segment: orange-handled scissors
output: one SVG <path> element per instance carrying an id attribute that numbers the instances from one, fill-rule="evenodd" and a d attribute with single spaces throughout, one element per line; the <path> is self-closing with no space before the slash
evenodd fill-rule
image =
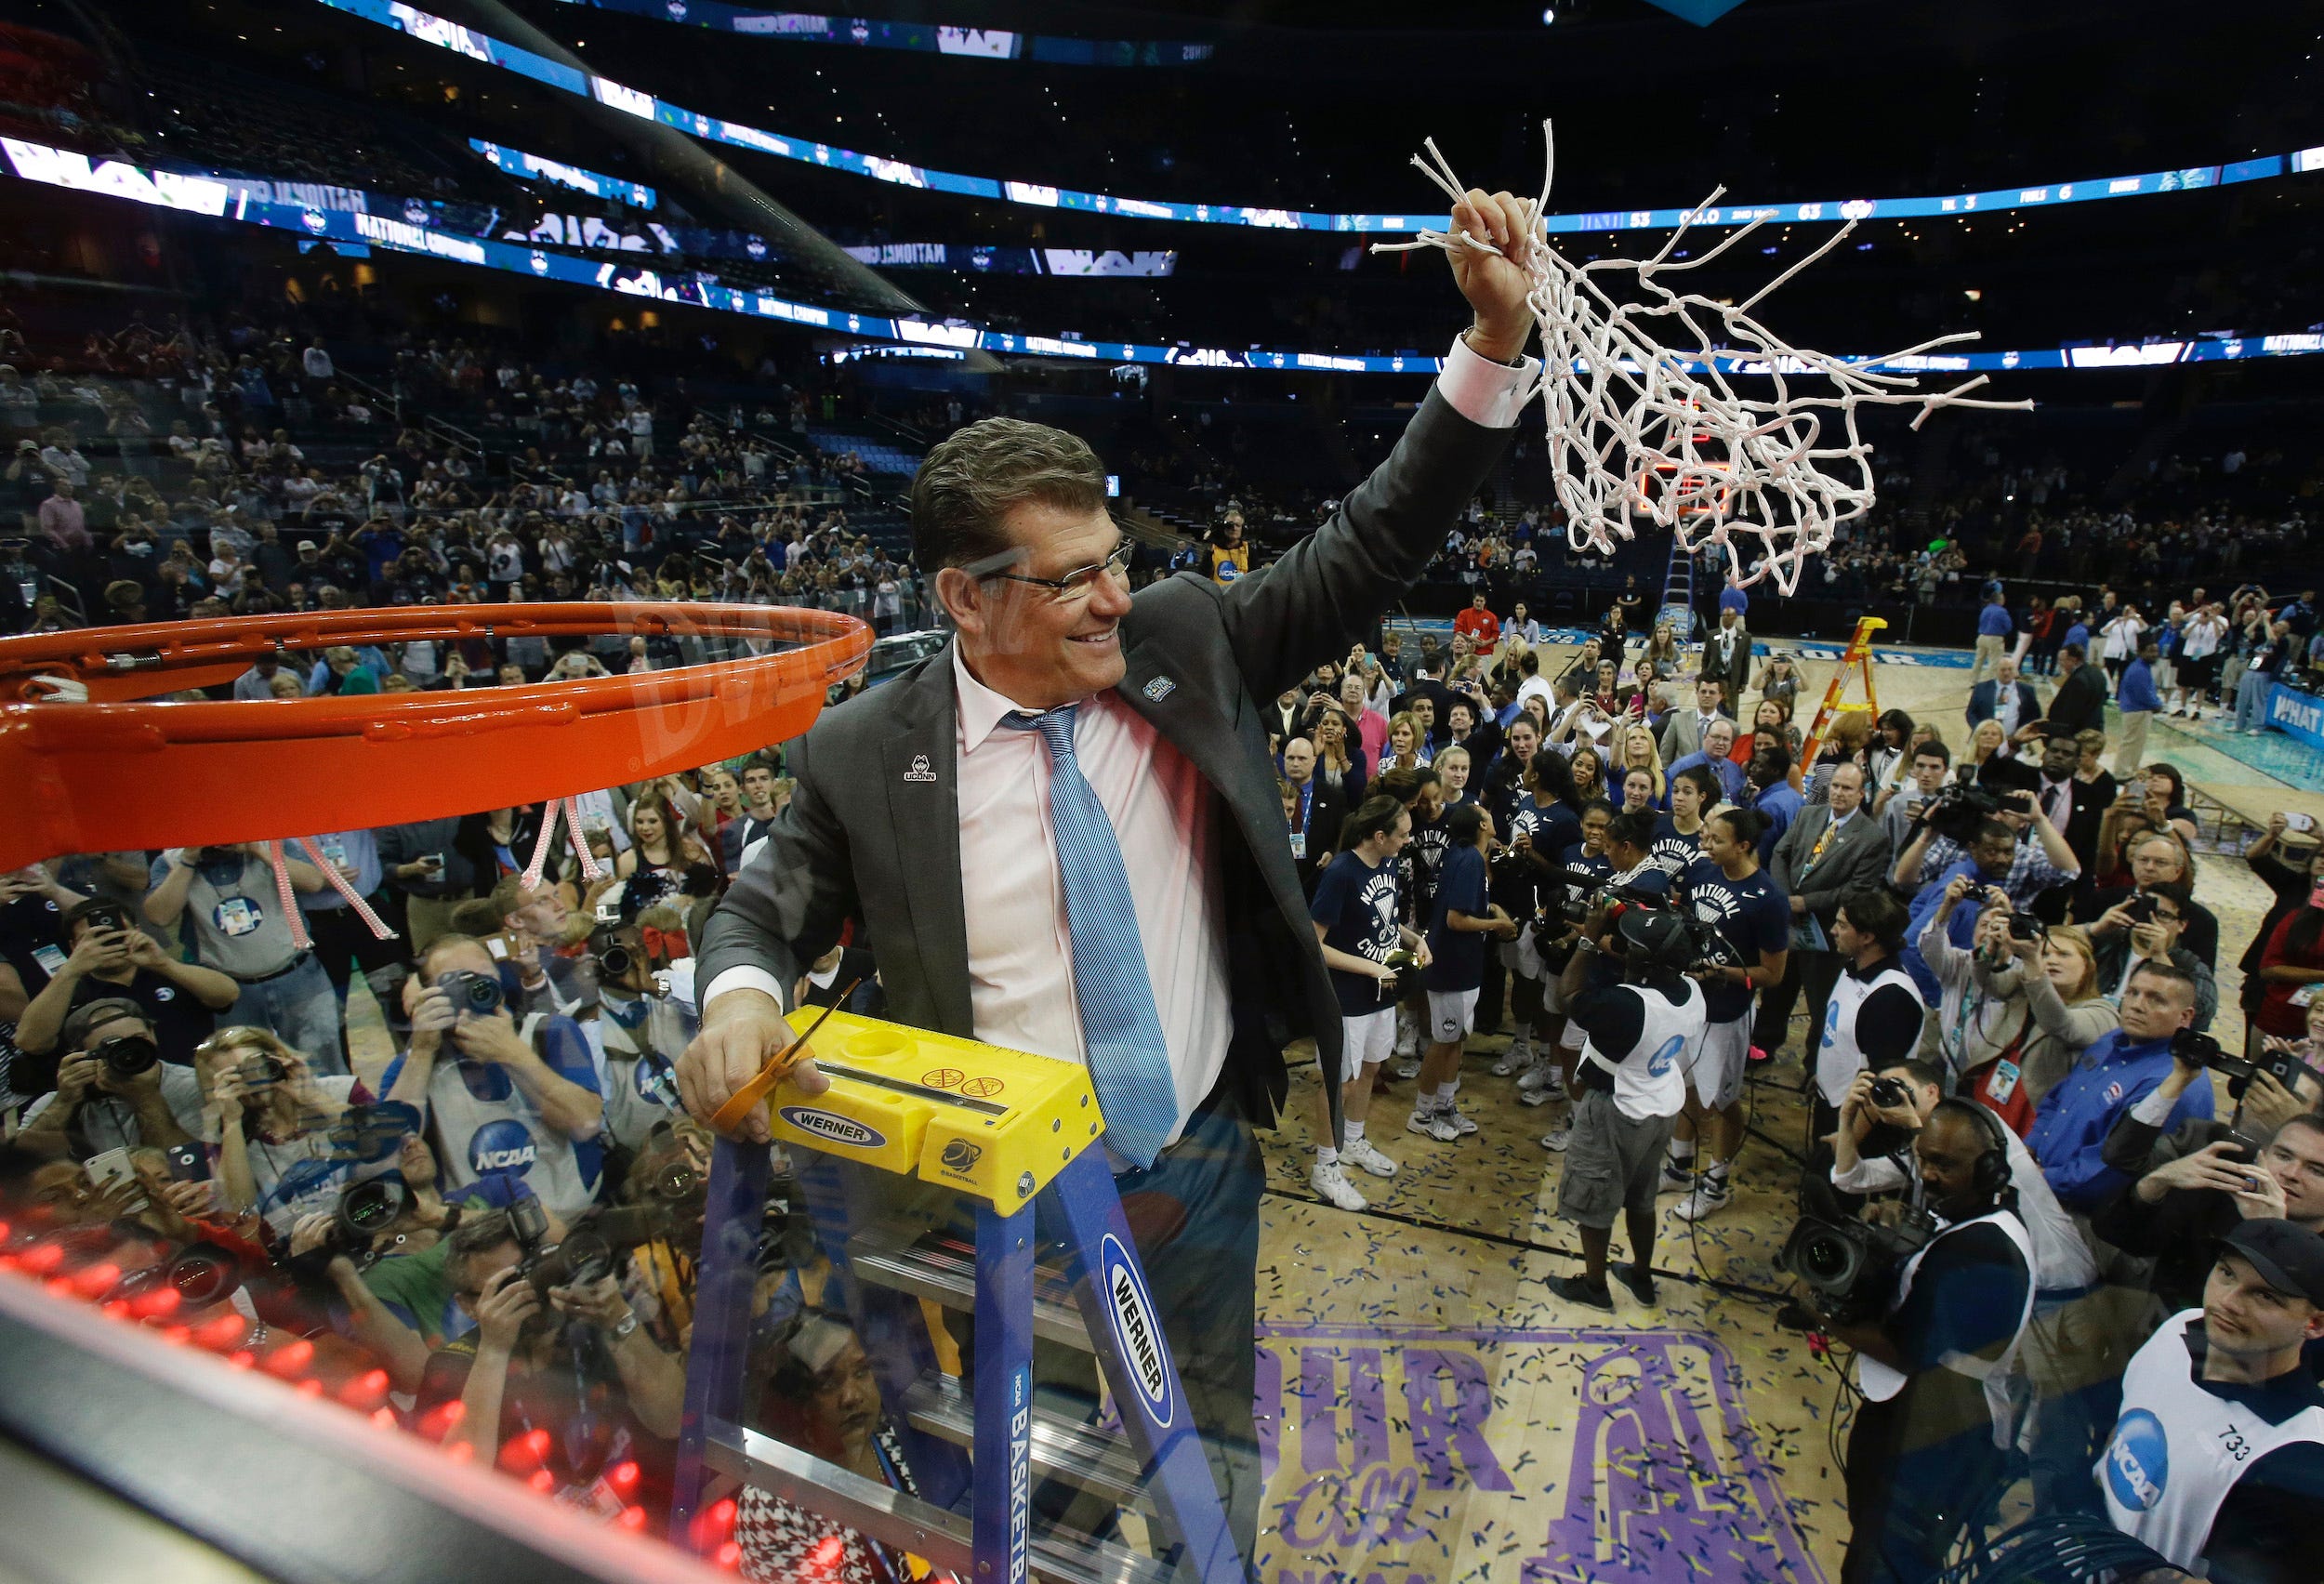
<path id="1" fill-rule="evenodd" d="M 828 1018 L 850 997 L 861 983 L 860 979 L 849 984 L 825 1007 L 809 1029 L 770 1059 L 757 1075 L 740 1089 L 715 1113 L 710 1122 L 715 1131 L 722 1134 L 731 1133 L 741 1122 L 793 1068 L 805 1052 L 808 1042 Z"/>

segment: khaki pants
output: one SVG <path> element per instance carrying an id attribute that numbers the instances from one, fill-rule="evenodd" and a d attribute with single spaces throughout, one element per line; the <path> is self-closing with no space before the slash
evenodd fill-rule
<path id="1" fill-rule="evenodd" d="M 2152 711 L 2124 712 L 2120 717 L 2117 753 L 2112 765 L 2112 772 L 2118 780 L 2126 780 L 2142 768 Z"/>
<path id="2" fill-rule="evenodd" d="M 1988 676 L 1996 674 L 1999 661 L 2006 653 L 2007 638 L 2000 635 L 1981 635 L 1976 640 L 1974 663 L 1969 683 L 1972 687 Z"/>
<path id="3" fill-rule="evenodd" d="M 410 936 L 411 954 L 416 960 L 440 936 L 453 931 L 452 915 L 460 899 L 422 897 L 406 893 L 406 920 Z"/>

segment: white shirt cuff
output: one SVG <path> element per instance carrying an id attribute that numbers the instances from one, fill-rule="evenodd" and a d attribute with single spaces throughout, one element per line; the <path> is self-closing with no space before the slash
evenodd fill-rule
<path id="1" fill-rule="evenodd" d="M 1539 360 L 1525 355 L 1515 367 L 1503 364 L 1476 354 L 1462 337 L 1458 336 L 1440 374 L 1437 387 L 1449 405 L 1469 420 L 1484 428 L 1502 429 L 1514 428 L 1529 397 L 1538 385 L 1541 369 Z"/>
<path id="2" fill-rule="evenodd" d="M 2132 1109 L 2131 1115 L 2133 1120 L 2159 1129 L 2163 1128 L 2177 1106 L 2180 1097 L 2164 1094 L 2159 1087 L 2143 1097 Z"/>
<path id="3" fill-rule="evenodd" d="M 717 997 L 732 990 L 758 990 L 771 997 L 786 1012 L 789 1011 L 787 992 L 774 976 L 762 969 L 747 966 L 740 966 L 726 969 L 712 980 L 699 1003 L 705 1017 Z"/>

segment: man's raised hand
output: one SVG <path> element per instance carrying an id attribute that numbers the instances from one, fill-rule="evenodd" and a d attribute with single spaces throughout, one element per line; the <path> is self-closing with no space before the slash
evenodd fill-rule
<path id="1" fill-rule="evenodd" d="M 1531 204 L 1505 191 L 1489 195 L 1473 188 L 1453 209 L 1452 227 L 1499 251 L 1496 254 L 1463 245 L 1446 253 L 1456 282 L 1476 316 L 1469 339 L 1472 350 L 1507 363 L 1520 356 L 1535 323 L 1526 300 L 1533 283 L 1522 261 L 1525 244 L 1538 220 L 1531 213 Z"/>

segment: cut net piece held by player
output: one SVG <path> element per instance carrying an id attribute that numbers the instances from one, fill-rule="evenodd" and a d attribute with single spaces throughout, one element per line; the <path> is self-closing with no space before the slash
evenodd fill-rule
<path id="1" fill-rule="evenodd" d="M 1785 595 L 1794 594 L 1806 557 L 1828 550 L 1838 524 L 1864 516 L 1875 499 L 1870 443 L 1858 433 L 1857 410 L 1865 405 L 1918 405 L 1913 429 L 1941 406 L 2029 411 L 2033 403 L 1969 398 L 1983 375 L 1941 392 L 1922 391 L 1908 368 L 1940 348 L 1977 337 L 1973 331 L 1945 335 L 1882 357 L 1851 361 L 1786 343 L 1751 316 L 1756 305 L 1838 245 L 1858 223 L 1851 217 L 1826 242 L 1749 297 L 1730 302 L 1672 289 L 1660 277 L 1700 267 L 1725 253 L 1764 223 L 1756 218 L 1694 258 L 1675 257 L 1696 216 L 1691 213 L 1653 257 L 1572 263 L 1549 245 L 1542 220 L 1554 174 L 1554 135 L 1545 120 L 1546 169 L 1539 197 L 1526 201 L 1520 265 L 1533 279 L 1528 302 L 1541 330 L 1545 373 L 1540 384 L 1556 487 L 1573 548 L 1612 556 L 1615 538 L 1632 539 L 1641 521 L 1672 532 L 1688 553 L 1717 545 L 1744 587 L 1770 576 Z M 1423 230 L 1413 242 L 1374 244 L 1374 251 L 1501 249 L 1463 232 Z M 1459 204 L 1467 192 L 1431 139 L 1412 163 Z M 1622 271 L 1636 277 L 1631 300 L 1618 300 L 1601 282 Z M 1733 376 L 1750 378 L 1763 394 L 1745 394 Z M 1719 188 L 1695 214 L 1709 210 L 1725 191 Z"/>

